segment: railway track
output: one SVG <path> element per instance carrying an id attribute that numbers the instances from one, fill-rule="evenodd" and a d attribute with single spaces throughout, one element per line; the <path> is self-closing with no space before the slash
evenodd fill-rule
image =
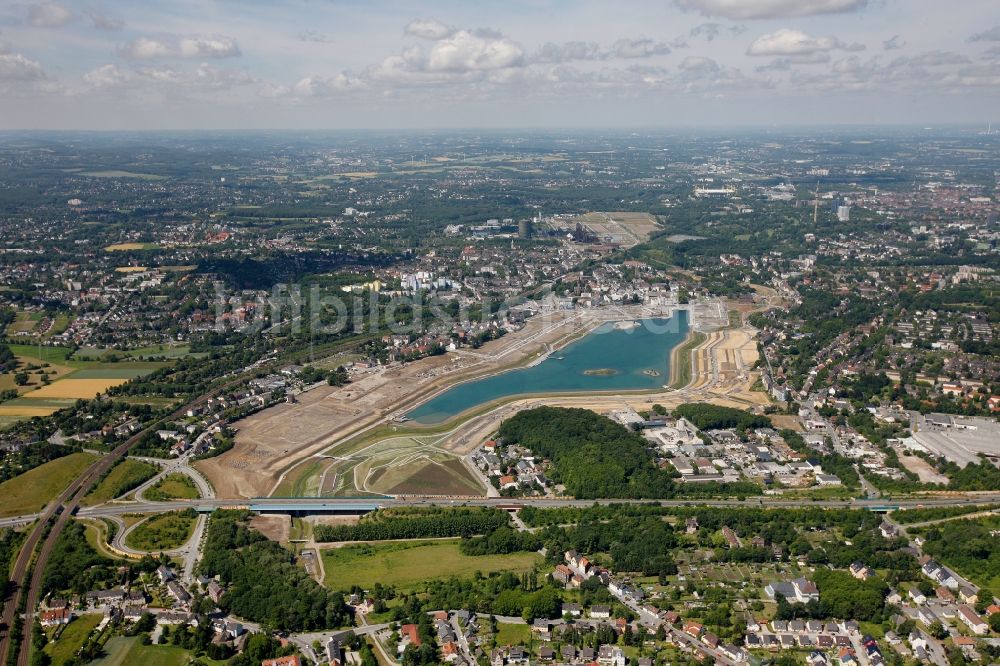
<path id="1" fill-rule="evenodd" d="M 0 638 L 0 663 L 7 663 L 8 655 L 11 650 L 18 650 L 17 666 L 29 666 L 31 648 L 30 632 L 40 595 L 42 579 L 47 562 L 62 530 L 78 509 L 80 500 L 103 475 L 148 433 L 153 431 L 163 423 L 182 416 L 187 410 L 205 403 L 209 398 L 238 384 L 240 380 L 235 380 L 186 404 L 137 433 L 106 455 L 96 461 L 71 483 L 59 496 L 48 505 L 26 539 L 18 555 L 10 580 L 14 587 L 10 595 L 5 601 L 0 621 L 3 634 Z M 23 599 L 25 610 L 21 642 L 18 647 L 11 644 L 11 632 Z M 30 568 L 32 573 L 27 588 L 24 584 Z M 55 521 L 46 535 L 46 527 L 55 516 Z M 35 555 L 40 541 L 41 547 Z"/>

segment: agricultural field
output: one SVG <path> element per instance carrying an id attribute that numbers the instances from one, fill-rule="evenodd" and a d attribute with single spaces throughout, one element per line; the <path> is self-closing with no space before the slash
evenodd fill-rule
<path id="1" fill-rule="evenodd" d="M 132 178 L 144 180 L 162 180 L 167 179 L 167 176 L 122 170 L 108 169 L 110 170 L 87 171 L 79 173 L 80 175 L 98 178 Z"/>
<path id="2" fill-rule="evenodd" d="M 156 515 L 139 524 L 125 535 L 125 545 L 136 550 L 152 552 L 175 549 L 187 542 L 193 531 L 197 517 L 196 513 L 192 510 L 187 510 Z"/>
<path id="3" fill-rule="evenodd" d="M 398 437 L 382 440 L 354 452 L 340 452 L 337 447 L 326 452 L 323 457 L 310 459 L 287 476 L 284 484 L 278 488 L 276 495 L 335 497 L 339 496 L 427 494 L 438 495 L 464 495 L 481 496 L 485 491 L 457 456 L 438 445 L 445 437 L 440 435 Z"/>
<path id="4" fill-rule="evenodd" d="M 107 361 L 111 356 L 120 360 L 144 360 L 152 358 L 166 358 L 171 359 L 180 358 L 191 355 L 190 346 L 185 344 L 173 344 L 169 345 L 151 345 L 127 350 L 95 347 L 82 347 L 73 354 L 75 360 Z"/>
<path id="5" fill-rule="evenodd" d="M 136 460 L 126 459 L 113 467 L 107 475 L 83 499 L 82 504 L 89 505 L 98 504 L 112 500 L 129 491 L 156 475 L 159 471 L 158 467 L 152 464 Z"/>
<path id="6" fill-rule="evenodd" d="M 153 243 L 121 243 L 110 245 L 104 248 L 104 252 L 122 252 L 158 249 L 157 245 Z"/>
<path id="7" fill-rule="evenodd" d="M 476 571 L 484 573 L 510 571 L 521 573 L 530 571 L 543 562 L 543 558 L 535 553 L 519 553 L 504 555 L 467 556 L 460 553 L 458 539 L 428 541 L 392 541 L 373 544 L 360 544 L 321 550 L 325 572 L 325 585 L 331 589 L 346 589 L 356 584 L 369 590 L 376 582 L 395 586 L 402 591 L 417 589 L 425 581 L 456 576 L 472 576 Z"/>
<path id="8" fill-rule="evenodd" d="M 86 614 L 79 617 L 66 626 L 57 640 L 51 641 L 45 646 L 44 651 L 52 660 L 52 664 L 65 664 L 81 648 L 89 635 L 100 623 L 103 618 L 103 614 Z M 56 631 L 52 630 L 49 634 L 50 638 Z"/>
<path id="9" fill-rule="evenodd" d="M 199 492 L 193 480 L 184 473 L 174 473 L 166 476 L 142 494 L 145 499 L 153 501 L 163 501 L 177 499 L 195 499 L 199 497 Z"/>
<path id="10" fill-rule="evenodd" d="M 28 373 L 28 382 L 22 386 L 15 384 L 15 373 L 0 374 L 0 390 L 16 389 L 20 396 L 0 405 L 0 427 L 34 416 L 45 416 L 71 405 L 79 398 L 92 398 L 113 387 L 150 373 L 167 363 L 145 360 L 99 360 L 90 355 L 77 356 L 68 348 L 18 344 L 11 344 L 10 348 L 19 361 L 18 371 Z"/>
<path id="11" fill-rule="evenodd" d="M 111 388 L 126 382 L 130 378 L 106 379 L 63 379 L 57 382 L 39 388 L 24 395 L 26 400 L 42 398 L 69 399 L 91 399 Z"/>
<path id="12" fill-rule="evenodd" d="M 53 460 L 0 484 L 0 517 L 5 517 L 29 514 L 37 512 L 61 492 L 92 463 L 97 459 L 95 455 L 79 452 Z"/>

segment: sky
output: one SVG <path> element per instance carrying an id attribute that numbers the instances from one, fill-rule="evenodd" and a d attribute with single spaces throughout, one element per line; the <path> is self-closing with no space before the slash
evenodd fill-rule
<path id="1" fill-rule="evenodd" d="M 1000 0 L 409 0 L 61 0 L 57 2 L 0 1 L 0 129 L 323 129 L 657 127 L 1000 123 Z"/>

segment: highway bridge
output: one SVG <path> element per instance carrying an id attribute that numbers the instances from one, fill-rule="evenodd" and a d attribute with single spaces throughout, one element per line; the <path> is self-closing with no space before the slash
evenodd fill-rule
<path id="1" fill-rule="evenodd" d="M 513 510 L 529 506 L 542 509 L 568 507 L 584 508 L 596 505 L 643 504 L 678 507 L 682 506 L 788 508 L 801 507 L 866 509 L 874 512 L 961 505 L 987 505 L 1000 504 L 1000 491 L 965 495 L 893 500 L 889 503 L 883 498 L 837 500 L 785 499 L 778 497 L 756 497 L 744 499 L 648 500 L 622 499 L 587 500 L 536 498 L 511 499 L 506 498 L 466 497 L 447 498 L 437 497 L 314 498 L 280 498 L 224 499 L 216 498 L 166 501 L 114 502 L 78 509 L 77 516 L 86 517 L 119 516 L 132 513 L 161 513 L 191 508 L 201 513 L 210 513 L 217 509 L 243 509 L 265 514 L 284 514 L 298 516 L 332 514 L 359 515 L 383 508 L 425 506 L 458 506 L 491 507 Z M 39 513 L 0 519 L 0 527 L 30 523 L 38 518 Z"/>
<path id="2" fill-rule="evenodd" d="M 221 508 L 239 508 L 261 513 L 277 513 L 297 515 L 344 514 L 362 514 L 382 508 L 424 506 L 465 506 L 505 508 L 509 510 L 530 506 L 537 508 L 586 507 L 597 505 L 632 504 L 644 504 L 679 507 L 686 506 L 787 508 L 793 507 L 846 508 L 866 509 L 881 512 L 892 510 L 961 505 L 984 505 L 1000 503 L 1000 492 L 964 496 L 893 500 L 890 504 L 884 499 L 819 500 L 758 497 L 745 499 L 691 500 L 586 500 L 526 498 L 522 499 L 477 497 L 473 498 L 409 497 L 359 498 L 256 498 L 243 500 L 223 499 L 203 499 L 162 502 L 118 502 L 79 509 L 80 517 L 95 517 L 133 513 L 159 513 L 192 507 L 199 512 L 209 512 Z"/>

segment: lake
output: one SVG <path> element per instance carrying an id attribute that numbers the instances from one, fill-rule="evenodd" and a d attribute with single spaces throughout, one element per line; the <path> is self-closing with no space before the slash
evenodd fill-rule
<path id="1" fill-rule="evenodd" d="M 539 364 L 456 385 L 412 410 L 406 416 L 419 424 L 436 424 L 447 420 L 464 411 L 494 400 L 524 394 L 584 392 L 653 389 L 659 388 L 669 383 L 671 351 L 686 338 L 688 330 L 688 312 L 680 309 L 671 318 L 656 318 L 636 321 L 634 326 L 618 322 L 605 323 L 578 340 L 555 352 Z"/>

